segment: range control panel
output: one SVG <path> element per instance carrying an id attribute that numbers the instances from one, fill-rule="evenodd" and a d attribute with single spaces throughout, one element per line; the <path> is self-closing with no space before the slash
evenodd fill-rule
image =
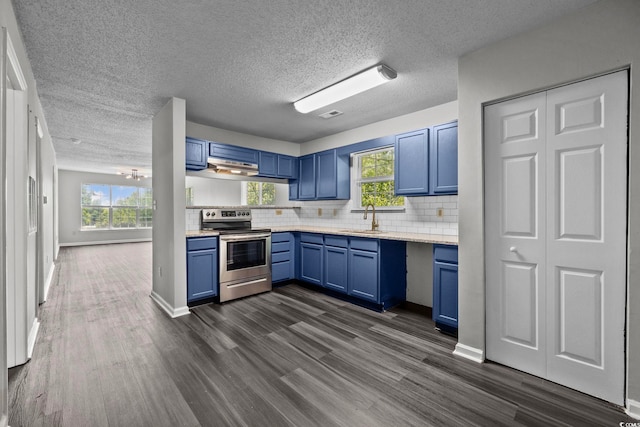
<path id="1" fill-rule="evenodd" d="M 238 221 L 251 221 L 251 209 L 202 209 L 202 222 L 215 222 Z"/>

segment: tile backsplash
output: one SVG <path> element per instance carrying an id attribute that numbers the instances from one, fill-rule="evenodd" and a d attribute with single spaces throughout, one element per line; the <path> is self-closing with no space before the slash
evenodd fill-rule
<path id="1" fill-rule="evenodd" d="M 371 212 L 365 221 L 362 211 L 352 212 L 353 206 L 350 200 L 343 201 L 319 201 L 297 202 L 295 207 L 261 208 L 252 210 L 252 223 L 254 227 L 297 226 L 315 226 L 342 229 L 369 229 L 371 225 Z M 445 196 L 405 197 L 405 211 L 376 211 L 376 217 L 381 231 L 447 235 L 458 235 L 458 195 L 448 195 Z M 186 216 L 186 230 L 195 230 L 199 229 L 199 219 L 200 209 L 187 209 Z M 438 216 L 438 209 L 442 209 L 442 216 Z"/>

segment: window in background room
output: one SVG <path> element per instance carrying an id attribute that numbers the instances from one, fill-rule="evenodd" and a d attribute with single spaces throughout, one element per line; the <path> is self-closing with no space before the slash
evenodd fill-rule
<path id="1" fill-rule="evenodd" d="M 243 189 L 242 194 L 242 204 L 251 206 L 266 205 L 274 205 L 276 198 L 276 191 L 274 183 L 264 182 L 256 182 L 253 181 L 249 182 L 243 182 L 242 189 Z"/>
<path id="2" fill-rule="evenodd" d="M 150 228 L 152 224 L 152 189 L 143 187 L 123 186 L 113 186 L 102 184 L 82 184 L 81 197 L 81 213 L 82 219 L 81 230 L 90 230 L 129 229 L 144 228 Z"/>
<path id="3" fill-rule="evenodd" d="M 355 187 L 355 208 L 360 209 L 372 204 L 377 207 L 382 207 L 390 209 L 400 209 L 404 208 L 404 197 L 394 195 L 394 147 L 386 147 L 378 150 L 362 152 L 354 154 L 354 169 L 355 177 L 354 181 Z"/>

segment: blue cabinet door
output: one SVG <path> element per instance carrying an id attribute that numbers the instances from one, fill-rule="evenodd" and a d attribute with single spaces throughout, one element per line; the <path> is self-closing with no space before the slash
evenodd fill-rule
<path id="1" fill-rule="evenodd" d="M 458 127 L 457 122 L 447 124 L 434 127 L 432 133 L 430 165 L 432 192 L 434 194 L 457 194 L 458 188 Z"/>
<path id="2" fill-rule="evenodd" d="M 277 176 L 281 178 L 295 178 L 297 175 L 297 159 L 294 157 L 283 155 L 277 155 Z"/>
<path id="3" fill-rule="evenodd" d="M 323 249 L 323 245 L 301 242 L 300 245 L 300 278 L 308 282 L 321 286 L 322 284 Z"/>
<path id="4" fill-rule="evenodd" d="M 260 176 L 275 177 L 277 174 L 277 154 L 268 152 L 260 151 L 259 154 L 259 159 L 258 163 L 259 173 Z"/>
<path id="5" fill-rule="evenodd" d="M 242 162 L 257 164 L 258 162 L 259 153 L 257 150 L 225 144 L 215 143 L 211 142 L 209 146 L 209 155 L 212 157 Z"/>
<path id="6" fill-rule="evenodd" d="M 338 292 L 347 293 L 348 289 L 348 252 L 347 248 L 330 246 L 324 246 L 324 265 L 323 286 Z"/>
<path id="7" fill-rule="evenodd" d="M 457 329 L 458 325 L 458 266 L 455 264 L 446 263 L 438 261 L 434 261 L 433 274 L 434 274 L 433 285 L 433 318 L 437 326 L 441 325 L 445 325 L 451 328 Z"/>
<path id="8" fill-rule="evenodd" d="M 206 298 L 214 297 L 218 295 L 218 261 L 217 248 L 198 251 L 191 251 L 187 253 L 187 301 L 190 302 Z"/>
<path id="9" fill-rule="evenodd" d="M 394 175 L 395 194 L 411 196 L 426 195 L 429 193 L 429 129 L 425 129 L 396 136 L 395 144 Z"/>
<path id="10" fill-rule="evenodd" d="M 336 150 L 330 150 L 316 154 L 316 162 L 317 166 L 316 175 L 316 194 L 317 198 L 337 198 L 337 155 Z"/>
<path id="11" fill-rule="evenodd" d="M 272 232 L 271 249 L 272 271 L 272 282 L 276 282 L 293 279 L 295 272 L 295 257 L 294 238 L 292 233 L 288 232 Z"/>
<path id="12" fill-rule="evenodd" d="M 209 142 L 193 138 L 187 137 L 185 143 L 186 153 L 185 151 L 186 169 L 191 170 L 201 170 L 207 168 L 207 150 Z"/>
<path id="13" fill-rule="evenodd" d="M 349 249 L 349 269 L 348 292 L 350 295 L 374 302 L 378 302 L 379 296 L 379 283 L 378 260 L 378 253 L 353 249 Z"/>
<path id="14" fill-rule="evenodd" d="M 308 200 L 316 198 L 316 162 L 315 155 L 309 155 L 299 158 L 298 197 L 301 200 Z"/>

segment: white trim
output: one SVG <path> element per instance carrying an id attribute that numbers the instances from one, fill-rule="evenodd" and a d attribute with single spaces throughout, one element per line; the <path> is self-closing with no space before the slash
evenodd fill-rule
<path id="1" fill-rule="evenodd" d="M 11 83 L 16 83 L 20 86 L 14 90 L 26 91 L 28 87 L 19 61 L 15 50 L 12 43 L 11 38 L 8 33 L 6 33 L 7 39 L 7 54 L 9 65 L 7 68 L 7 74 L 11 73 L 10 79 L 16 81 Z"/>
<path id="2" fill-rule="evenodd" d="M 172 318 L 176 318 L 185 315 L 190 314 L 189 308 L 186 306 L 182 307 L 174 308 L 163 299 L 159 294 L 152 290 L 150 296 L 168 315 Z"/>
<path id="3" fill-rule="evenodd" d="M 42 298 L 42 303 L 46 302 L 51 283 L 52 283 L 53 278 L 55 269 L 55 263 L 52 263 L 48 274 L 46 279 L 45 280 L 43 293 Z"/>
<path id="4" fill-rule="evenodd" d="M 40 323 L 37 318 L 35 318 L 28 336 L 27 359 L 31 359 L 35 345 L 36 339 L 39 331 Z"/>
<path id="5" fill-rule="evenodd" d="M 484 363 L 484 357 L 483 350 L 478 349 L 459 343 L 457 343 L 453 354 L 473 361 L 479 363 Z"/>
<path id="6" fill-rule="evenodd" d="M 140 239 L 130 239 L 114 240 L 94 241 L 80 242 L 60 243 L 59 246 L 60 247 L 85 246 L 94 245 L 111 244 L 126 243 L 149 242 L 153 240 L 150 238 L 144 238 Z"/>
<path id="7" fill-rule="evenodd" d="M 640 402 L 631 399 L 627 399 L 627 402 L 625 410 L 626 414 L 633 418 L 638 419 L 640 419 Z"/>

